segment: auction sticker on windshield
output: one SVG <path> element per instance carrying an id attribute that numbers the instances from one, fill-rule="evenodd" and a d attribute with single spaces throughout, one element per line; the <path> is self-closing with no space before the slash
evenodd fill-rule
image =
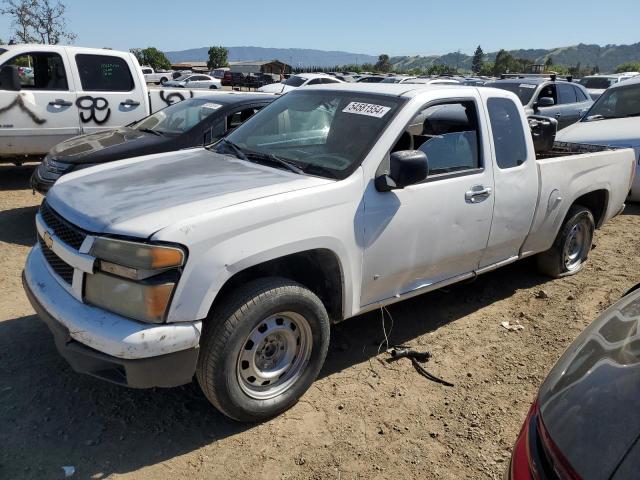
<path id="1" fill-rule="evenodd" d="M 378 105 L 366 103 L 354 102 L 350 102 L 341 112 L 370 116 L 378 118 L 382 118 L 391 108 L 389 107 Z"/>
<path id="2" fill-rule="evenodd" d="M 201 108 L 216 110 L 222 107 L 222 105 L 221 104 L 211 103 L 206 103 L 202 105 Z"/>
<path id="3" fill-rule="evenodd" d="M 522 88 L 534 89 L 537 88 L 537 85 L 529 84 L 520 84 L 519 87 Z"/>

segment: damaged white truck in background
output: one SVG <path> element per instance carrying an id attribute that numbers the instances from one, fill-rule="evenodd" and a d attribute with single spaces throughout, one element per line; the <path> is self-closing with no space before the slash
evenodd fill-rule
<path id="1" fill-rule="evenodd" d="M 327 354 L 331 323 L 475 276 L 535 254 L 541 271 L 555 277 L 577 273 L 589 254 L 594 230 L 622 211 L 635 169 L 633 150 L 553 143 L 553 121 L 528 120 L 516 95 L 502 90 L 466 87 L 349 84 L 303 88 L 279 98 L 213 146 L 130 159 L 76 172 L 62 178 L 50 191 L 36 218 L 38 240 L 27 260 L 22 281 L 33 306 L 54 334 L 57 348 L 75 370 L 130 387 L 171 387 L 191 382 L 194 375 L 211 403 L 227 416 L 246 422 L 272 417 L 292 406 L 317 377 Z"/>
<path id="2" fill-rule="evenodd" d="M 0 47 L 0 162 L 22 163 L 26 161 L 41 160 L 53 146 L 69 138 L 82 134 L 99 132 L 135 122 L 177 101 L 205 95 L 210 92 L 185 89 L 148 89 L 145 78 L 135 56 L 131 53 L 112 50 L 53 45 L 37 45 L 21 44 Z"/>

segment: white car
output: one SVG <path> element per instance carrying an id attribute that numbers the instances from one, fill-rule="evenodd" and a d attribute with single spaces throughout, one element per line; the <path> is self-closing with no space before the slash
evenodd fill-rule
<path id="1" fill-rule="evenodd" d="M 634 77 L 638 75 L 638 72 L 626 72 L 626 73 L 611 75 L 592 75 L 584 77 L 578 82 L 587 89 L 591 97 L 594 101 L 598 99 L 607 88 L 620 82 Z"/>
<path id="2" fill-rule="evenodd" d="M 142 66 L 141 69 L 146 82 L 149 83 L 159 84 L 163 85 L 172 78 L 173 71 L 164 70 L 156 71 L 152 68 L 148 66 Z"/>
<path id="3" fill-rule="evenodd" d="M 169 87 L 173 87 L 195 89 L 207 88 L 208 89 L 219 89 L 222 87 L 220 79 L 209 76 L 211 75 L 188 73 L 190 74 L 185 74 L 175 79 L 165 82 L 163 86 Z"/>
<path id="4" fill-rule="evenodd" d="M 194 374 L 208 399 L 224 414 L 239 421 L 262 421 L 289 408 L 312 385 L 327 355 L 331 324 L 492 270 L 537 253 L 541 272 L 557 277 L 579 272 L 591 248 L 593 231 L 621 211 L 634 165 L 633 150 L 573 147 L 571 153 L 547 149 L 545 158 L 538 158 L 524 108 L 514 93 L 492 88 L 456 88 L 399 84 L 375 85 L 353 83 L 302 88 L 283 95 L 209 148 L 193 148 L 113 162 L 64 175 L 50 190 L 36 217 L 38 240 L 26 262 L 23 282 L 32 305 L 54 333 L 58 349 L 77 371 L 131 387 L 176 386 L 191 382 Z"/>
<path id="5" fill-rule="evenodd" d="M 347 83 L 327 74 L 319 74 L 307 73 L 294 75 L 289 78 L 279 83 L 268 84 L 258 89 L 259 92 L 274 93 L 285 93 L 299 87 L 314 85 L 338 83 Z"/>
<path id="6" fill-rule="evenodd" d="M 640 161 L 640 76 L 614 85 L 605 91 L 581 120 L 558 132 L 555 140 L 563 142 L 581 143 L 634 148 L 637 161 Z M 640 201 L 640 175 L 636 175 L 629 193 L 629 200 Z"/>

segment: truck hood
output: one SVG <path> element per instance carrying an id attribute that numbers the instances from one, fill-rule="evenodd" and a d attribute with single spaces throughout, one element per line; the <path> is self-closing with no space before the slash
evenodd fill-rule
<path id="1" fill-rule="evenodd" d="M 216 153 L 200 148 L 130 159 L 81 170 L 62 177 L 47 194 L 48 204 L 68 221 L 88 231 L 96 233 L 111 233 L 146 238 L 159 230 L 176 222 L 208 212 L 257 199 L 334 182 L 333 180 L 307 176 L 252 163 Z"/>
<path id="2" fill-rule="evenodd" d="M 577 143 L 586 143 L 622 147 L 636 147 L 640 146 L 640 117 L 604 120 L 598 120 L 586 122 L 578 122 L 565 128 L 558 132 L 555 140 L 559 141 Z"/>
<path id="3" fill-rule="evenodd" d="M 175 150 L 174 145 L 176 138 L 168 136 L 160 136 L 126 127 L 118 128 L 74 137 L 59 143 L 50 150 L 49 154 L 51 159 L 56 161 L 73 164 L 94 164 L 169 150 Z"/>
<path id="4" fill-rule="evenodd" d="M 633 445 L 640 434 L 640 396 L 637 391 L 640 378 L 640 290 L 636 290 L 611 307 L 587 328 L 566 351 L 552 370 L 540 389 L 539 402 L 542 418 L 550 436 L 581 478 L 609 478 L 620 461 Z"/>

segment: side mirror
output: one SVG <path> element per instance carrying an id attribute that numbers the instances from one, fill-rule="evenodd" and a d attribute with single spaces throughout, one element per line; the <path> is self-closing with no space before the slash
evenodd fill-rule
<path id="1" fill-rule="evenodd" d="M 0 68 L 0 90 L 17 91 L 21 91 L 21 85 L 18 73 L 18 68 L 15 66 L 8 65 Z"/>
<path id="2" fill-rule="evenodd" d="M 418 183 L 426 179 L 428 174 L 428 160 L 426 154 L 419 150 L 407 150 L 390 153 L 390 166 L 389 173 L 378 176 L 375 180 L 376 189 L 381 192 L 386 192 L 395 189 L 401 189 L 407 186 Z"/>
<path id="3" fill-rule="evenodd" d="M 540 107 L 550 107 L 555 105 L 555 100 L 551 97 L 540 97 L 537 102 L 537 106 Z"/>

